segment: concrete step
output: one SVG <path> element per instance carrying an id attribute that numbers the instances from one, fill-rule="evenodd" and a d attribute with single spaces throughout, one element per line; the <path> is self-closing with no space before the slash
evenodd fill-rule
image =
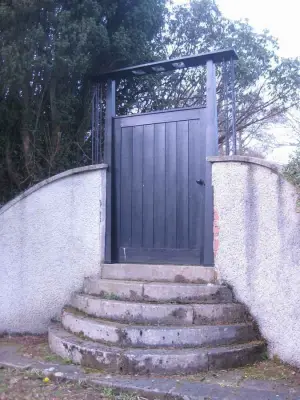
<path id="1" fill-rule="evenodd" d="M 245 308 L 242 304 L 234 303 L 208 304 L 167 304 L 159 304 L 140 302 L 134 302 L 114 300 L 108 300 L 85 294 L 76 293 L 72 297 L 70 305 L 75 308 L 89 315 L 104 319 L 126 323 L 149 324 L 174 325 L 189 325 L 194 324 L 198 325 L 219 324 L 227 324 L 247 322 L 247 316 Z"/>
<path id="2" fill-rule="evenodd" d="M 84 283 L 84 293 L 93 295 L 97 295 L 103 298 L 114 300 L 145 301 L 152 302 L 203 303 L 229 303 L 233 301 L 232 293 L 230 289 L 225 286 L 213 284 L 200 284 L 174 283 L 153 283 L 133 281 L 123 281 L 103 279 L 97 276 L 85 278 Z"/>
<path id="3" fill-rule="evenodd" d="M 254 362 L 260 359 L 264 346 L 263 342 L 257 342 L 241 345 L 213 348 L 173 349 L 123 349 L 118 347 L 108 346 L 99 343 L 81 339 L 69 333 L 58 324 L 52 324 L 49 328 L 49 346 L 54 353 L 77 364 L 95 369 L 105 369 L 106 372 L 128 374 L 147 374 L 152 373 L 168 375 L 175 374 L 190 374 L 210 370 L 233 368 L 243 366 Z"/>
<path id="4" fill-rule="evenodd" d="M 230 345 L 252 341 L 258 339 L 257 334 L 252 324 L 218 325 L 188 326 L 190 327 L 172 326 L 159 326 L 129 325 L 93 318 L 80 313 L 76 310 L 67 307 L 63 312 L 61 320 L 63 327 L 74 334 L 78 334 L 93 340 L 122 347 L 165 347 L 182 348 Z"/>
<path id="5" fill-rule="evenodd" d="M 102 278 L 106 279 L 125 280 L 160 282 L 194 283 L 216 283 L 216 272 L 213 267 L 209 267 L 186 265 L 162 265 L 140 264 L 104 264 L 102 268 Z"/>

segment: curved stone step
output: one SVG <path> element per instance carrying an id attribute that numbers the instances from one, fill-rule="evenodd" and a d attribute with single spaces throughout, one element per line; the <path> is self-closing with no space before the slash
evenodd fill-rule
<path id="1" fill-rule="evenodd" d="M 104 343 L 116 345 L 123 347 L 151 347 L 153 348 L 164 347 L 180 348 L 231 345 L 240 343 L 244 343 L 258 339 L 256 331 L 251 324 L 219 325 L 209 325 L 184 327 L 176 326 L 160 326 L 128 325 L 94 318 L 86 316 L 72 309 L 68 308 L 63 311 L 61 321 L 64 328 L 72 333 L 81 335 L 90 339 Z"/>
<path id="2" fill-rule="evenodd" d="M 232 291 L 225 286 L 213 284 L 199 284 L 165 283 L 153 283 L 130 281 L 123 281 L 102 279 L 97 276 L 85 278 L 83 290 L 85 294 L 97 295 L 107 299 L 118 300 L 141 301 L 157 302 L 200 303 L 229 303 L 233 301 Z"/>
<path id="3" fill-rule="evenodd" d="M 179 349 L 174 350 L 166 349 L 122 349 L 117 347 L 107 346 L 94 342 L 83 340 L 67 332 L 58 324 L 52 324 L 49 328 L 49 345 L 52 351 L 58 355 L 73 362 L 81 365 L 87 367 L 105 370 L 107 372 L 112 372 L 126 374 L 143 374 L 154 373 L 167 375 L 176 374 L 190 374 L 208 370 L 223 369 L 243 366 L 254 362 L 260 359 L 264 346 L 263 342 L 255 342 L 247 344 L 234 346 L 214 348 Z"/>
<path id="4" fill-rule="evenodd" d="M 229 324 L 247 322 L 247 317 L 245 307 L 238 303 L 204 304 L 166 304 L 112 300 L 108 300 L 85 294 L 75 293 L 72 297 L 70 305 L 75 308 L 89 315 L 104 319 L 126 323 L 149 324 L 174 325 L 189 325 L 194 324 L 198 325 L 219 324 Z"/>
<path id="5" fill-rule="evenodd" d="M 164 265 L 142 264 L 104 264 L 102 267 L 102 273 L 101 277 L 104 279 L 124 280 L 160 282 L 194 283 L 212 283 L 216 282 L 216 272 L 213 267 L 209 267 L 190 265 Z"/>

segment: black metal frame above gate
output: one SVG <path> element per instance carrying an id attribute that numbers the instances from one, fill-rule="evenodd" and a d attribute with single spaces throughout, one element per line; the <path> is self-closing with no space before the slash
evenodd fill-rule
<path id="1" fill-rule="evenodd" d="M 116 81 L 134 76 L 142 77 L 149 74 L 154 74 L 186 68 L 194 68 L 200 66 L 206 66 L 206 135 L 205 146 L 206 156 L 213 156 L 218 154 L 217 96 L 215 63 L 224 63 L 223 73 L 224 85 L 223 96 L 221 100 L 224 104 L 223 110 L 226 141 L 226 153 L 236 154 L 235 111 L 234 72 L 234 61 L 238 59 L 236 52 L 231 49 L 208 53 L 134 66 L 106 72 L 92 78 L 94 85 L 92 120 L 92 136 L 93 164 L 103 161 L 108 164 L 107 183 L 105 250 L 105 262 L 113 262 L 112 251 L 112 176 L 113 120 L 116 115 Z M 213 196 L 211 167 L 208 162 L 205 169 L 205 209 L 204 264 L 213 265 Z M 106 85 L 106 99 L 104 104 L 102 97 L 103 85 Z M 103 118 L 103 111 L 105 105 L 105 118 Z"/>

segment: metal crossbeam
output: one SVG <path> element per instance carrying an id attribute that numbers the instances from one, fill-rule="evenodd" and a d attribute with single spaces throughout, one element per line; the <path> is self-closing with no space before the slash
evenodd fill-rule
<path id="1" fill-rule="evenodd" d="M 168 60 L 155 62 L 133 66 L 115 70 L 102 73 L 91 77 L 91 80 L 95 82 L 102 82 L 110 79 L 114 80 L 118 79 L 127 78 L 131 76 L 142 76 L 170 71 L 178 70 L 179 69 L 197 67 L 206 65 L 207 61 L 212 61 L 215 63 L 239 59 L 236 53 L 232 48 L 228 50 L 222 50 L 214 52 L 204 53 L 197 55 L 184 57 Z"/>

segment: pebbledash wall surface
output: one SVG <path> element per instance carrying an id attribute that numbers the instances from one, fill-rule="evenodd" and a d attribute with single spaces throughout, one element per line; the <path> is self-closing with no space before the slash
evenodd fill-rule
<path id="1" fill-rule="evenodd" d="M 294 365 L 300 366 L 300 215 L 297 211 L 298 194 L 295 188 L 284 179 L 277 167 L 264 161 L 253 158 L 235 156 L 209 159 L 212 163 L 215 211 L 214 233 L 215 263 L 220 280 L 232 286 L 238 300 L 244 303 L 257 321 L 263 335 L 268 341 L 270 353 Z M 68 301 L 72 292 L 81 289 L 84 277 L 99 272 L 104 255 L 106 165 L 99 165 L 71 170 L 43 181 L 4 206 L 0 211 L 0 332 L 27 332 L 38 333 L 45 332 L 51 318 L 59 316 L 61 309 Z"/>
<path id="2" fill-rule="evenodd" d="M 41 182 L 13 200 L 0 209 L 0 334 L 6 332 L 24 332 L 39 333 L 46 332 L 50 319 L 59 315 L 63 306 L 68 302 L 71 293 L 82 286 L 84 277 L 99 272 L 104 253 L 106 165 L 97 165 L 70 170 Z"/>
<path id="3" fill-rule="evenodd" d="M 221 280 L 231 285 L 238 300 L 243 302 L 257 321 L 263 336 L 267 339 L 271 355 L 276 355 L 286 362 L 300 367 L 300 214 L 298 209 L 299 197 L 296 188 L 286 181 L 277 167 L 265 161 L 253 158 L 233 156 L 231 157 L 212 157 L 208 159 L 212 162 L 215 212 L 215 263 Z"/>

